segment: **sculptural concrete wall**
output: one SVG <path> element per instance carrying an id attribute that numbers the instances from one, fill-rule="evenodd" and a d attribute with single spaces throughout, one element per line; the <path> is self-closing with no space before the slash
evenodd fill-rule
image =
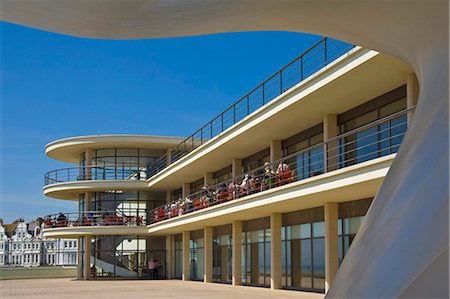
<path id="1" fill-rule="evenodd" d="M 2 19 L 10 22 L 76 36 L 120 39 L 199 35 L 213 33 L 264 30 L 278 30 L 304 32 L 328 36 L 353 43 L 397 57 L 411 65 L 418 77 L 420 88 L 419 104 L 411 127 L 408 131 L 397 157 L 336 277 L 327 298 L 393 297 L 448 297 L 449 192 L 448 188 L 449 178 L 449 79 L 448 0 L 421 0 L 337 1 L 333 0 L 313 1 L 292 0 L 228 1 L 213 0 L 137 1 L 81 1 L 60 0 L 22 1 L 4 0 L 2 4 Z"/>

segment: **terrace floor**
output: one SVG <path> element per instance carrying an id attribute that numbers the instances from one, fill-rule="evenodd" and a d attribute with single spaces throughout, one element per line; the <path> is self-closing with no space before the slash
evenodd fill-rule
<path id="1" fill-rule="evenodd" d="M 218 299 L 225 298 L 242 299 L 287 298 L 318 299 L 324 298 L 323 294 L 282 290 L 275 290 L 253 287 L 235 287 L 228 285 L 212 283 L 205 284 L 200 282 L 185 282 L 177 280 L 161 280 L 157 281 L 139 280 L 113 280 L 79 281 L 67 278 L 53 278 L 51 279 L 32 279 L 0 280 L 0 298 L 6 299 L 13 298 L 36 298 L 51 299 L 56 298 L 60 299 L 83 298 L 113 299 L 118 298 L 122 299 L 153 298 L 193 298 L 197 299 L 210 298 Z"/>

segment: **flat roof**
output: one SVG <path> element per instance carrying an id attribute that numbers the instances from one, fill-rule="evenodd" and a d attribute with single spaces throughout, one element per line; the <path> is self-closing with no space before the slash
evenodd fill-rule
<path id="1" fill-rule="evenodd" d="M 165 150 L 174 147 L 184 140 L 186 138 L 180 137 L 162 136 L 136 135 L 109 134 L 105 135 L 96 135 L 80 136 L 61 139 L 48 143 L 45 147 L 45 152 L 47 156 L 56 160 L 78 164 L 80 154 L 89 148 L 93 149 L 110 148 L 137 148 L 148 149 Z"/>

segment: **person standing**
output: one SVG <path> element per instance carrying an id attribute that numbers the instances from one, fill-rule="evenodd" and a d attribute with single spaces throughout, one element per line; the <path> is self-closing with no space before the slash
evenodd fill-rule
<path id="1" fill-rule="evenodd" d="M 155 259 L 154 262 L 154 272 L 153 270 L 154 275 L 153 279 L 159 279 L 159 275 L 158 272 L 160 271 L 158 271 L 161 266 L 159 262 Z"/>
<path id="2" fill-rule="evenodd" d="M 147 274 L 149 279 L 154 279 L 155 273 L 155 262 L 152 257 L 148 263 L 148 272 Z"/>

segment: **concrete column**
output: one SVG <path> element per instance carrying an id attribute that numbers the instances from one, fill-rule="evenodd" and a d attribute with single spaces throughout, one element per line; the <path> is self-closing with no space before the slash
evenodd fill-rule
<path id="1" fill-rule="evenodd" d="M 165 194 L 165 199 L 166 203 L 171 203 L 173 201 L 172 198 L 172 192 L 170 191 L 166 191 Z"/>
<path id="2" fill-rule="evenodd" d="M 166 165 L 170 165 L 171 164 L 172 156 L 172 150 L 173 149 L 170 148 L 166 149 Z"/>
<path id="3" fill-rule="evenodd" d="M 87 148 L 85 152 L 85 178 L 86 180 L 90 180 L 92 177 L 92 167 L 91 169 L 92 163 L 93 151 L 91 148 Z"/>
<path id="4" fill-rule="evenodd" d="M 223 281 L 227 281 L 228 279 L 228 269 L 227 265 L 228 261 L 228 249 L 226 246 L 222 246 L 220 247 L 221 255 L 221 280 Z"/>
<path id="5" fill-rule="evenodd" d="M 407 108 L 411 108 L 416 106 L 418 103 L 419 91 L 419 87 L 418 80 L 415 74 L 413 73 L 408 73 L 407 76 L 406 80 L 407 90 Z M 412 113 L 408 113 L 408 122 L 412 120 L 413 113 L 411 112 Z"/>
<path id="6" fill-rule="evenodd" d="M 205 283 L 212 282 L 213 278 L 213 227 L 205 227 L 204 230 L 204 281 Z"/>
<path id="7" fill-rule="evenodd" d="M 281 240 L 282 240 L 281 236 L 282 220 L 281 213 L 274 213 L 270 215 L 271 242 L 271 289 L 280 289 L 282 285 L 282 245 Z"/>
<path id="8" fill-rule="evenodd" d="M 77 241 L 78 246 L 77 251 L 78 249 L 77 256 L 78 261 L 77 266 L 77 280 L 81 280 L 83 275 L 83 267 L 81 263 L 82 259 L 81 256 L 82 252 L 82 248 L 80 244 L 81 244 L 81 238 L 79 237 L 78 236 Z"/>
<path id="9" fill-rule="evenodd" d="M 185 198 L 189 196 L 190 192 L 190 183 L 183 183 L 182 186 L 182 197 Z"/>
<path id="10" fill-rule="evenodd" d="M 242 252 L 241 254 L 242 248 L 242 221 L 233 221 L 232 224 L 232 285 L 242 285 Z"/>
<path id="11" fill-rule="evenodd" d="M 242 174 L 242 159 L 233 159 L 232 162 L 232 177 L 235 177 Z"/>
<path id="12" fill-rule="evenodd" d="M 206 172 L 204 175 L 204 185 L 208 185 L 209 186 L 213 185 L 213 173 L 209 172 Z"/>
<path id="13" fill-rule="evenodd" d="M 271 163 L 282 158 L 283 156 L 282 145 L 281 140 L 271 140 L 270 145 L 270 163 Z"/>
<path id="14" fill-rule="evenodd" d="M 91 278 L 90 274 L 90 270 L 91 250 L 91 243 L 92 241 L 91 236 L 84 236 L 84 257 L 83 278 L 84 280 L 88 280 Z"/>
<path id="15" fill-rule="evenodd" d="M 327 292 L 331 286 L 334 278 L 338 270 L 338 203 L 326 203 L 324 208 L 325 226 L 325 292 Z"/>
<path id="16" fill-rule="evenodd" d="M 167 266 L 166 270 L 167 272 L 166 274 L 168 279 L 170 279 L 174 278 L 175 274 L 175 242 L 174 235 L 167 235 L 166 238 L 166 262 Z"/>
<path id="17" fill-rule="evenodd" d="M 190 278 L 190 232 L 188 231 L 183 231 L 182 234 L 182 280 L 186 281 L 191 279 Z"/>
<path id="18" fill-rule="evenodd" d="M 337 160 L 338 162 L 337 155 L 338 151 L 337 150 L 337 140 L 330 142 L 325 144 L 324 149 L 324 172 L 331 171 L 337 169 Z M 323 121 L 323 140 L 326 142 L 330 139 L 336 137 L 338 134 L 338 123 L 336 114 L 325 114 Z"/>

